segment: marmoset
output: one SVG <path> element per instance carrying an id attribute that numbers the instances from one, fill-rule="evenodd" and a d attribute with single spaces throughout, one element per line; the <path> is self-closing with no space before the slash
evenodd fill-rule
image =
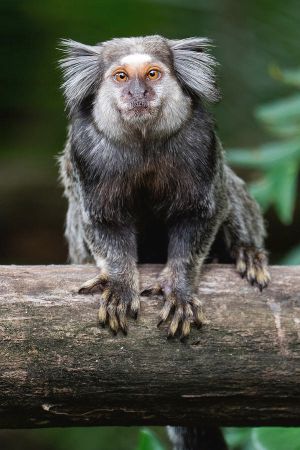
<path id="1" fill-rule="evenodd" d="M 156 35 L 143 37 L 117 38 L 91 46 L 68 40 L 61 41 L 66 55 L 60 62 L 64 78 L 63 88 L 70 120 L 67 144 L 60 158 L 60 172 L 69 204 L 65 232 L 69 245 L 69 258 L 72 263 L 96 262 L 100 274 L 80 286 L 80 293 L 101 292 L 99 318 L 100 324 L 108 324 L 111 330 L 127 332 L 127 316 L 130 312 L 136 316 L 139 310 L 140 296 L 137 262 L 149 261 L 149 254 L 166 264 L 155 285 L 144 291 L 145 295 L 163 295 L 164 303 L 160 313 L 160 321 L 166 321 L 170 316 L 169 337 L 178 334 L 184 339 L 189 335 L 191 323 L 201 325 L 201 301 L 197 296 L 198 279 L 202 265 L 216 243 L 220 254 L 235 262 L 237 271 L 251 283 L 262 289 L 267 286 L 270 279 L 264 247 L 265 228 L 259 207 L 247 191 L 244 183 L 225 163 L 223 149 L 215 130 L 214 120 L 206 108 L 206 103 L 218 100 L 219 94 L 215 80 L 215 60 L 209 52 L 211 43 L 207 38 L 192 38 L 173 40 Z"/>
<path id="2" fill-rule="evenodd" d="M 93 46 L 67 40 L 62 42 L 66 55 L 61 61 L 64 78 L 63 86 L 70 123 L 67 144 L 59 160 L 61 177 L 69 204 L 65 232 L 69 245 L 69 258 L 72 263 L 96 262 L 100 274 L 82 285 L 79 292 L 86 293 L 100 291 L 99 321 L 116 333 L 120 330 L 127 333 L 127 314 L 132 313 L 135 317 L 139 310 L 140 294 L 137 262 L 164 262 L 165 266 L 156 283 L 144 291 L 144 295 L 161 294 L 164 300 L 160 315 L 160 323 L 170 318 L 168 336 L 179 335 L 183 340 L 189 335 L 191 324 L 201 325 L 202 316 L 201 301 L 197 295 L 198 280 L 203 262 L 212 254 L 217 255 L 220 261 L 235 262 L 238 273 L 262 290 L 270 280 L 264 246 L 265 228 L 259 207 L 248 193 L 244 183 L 226 164 L 222 147 L 215 130 L 214 121 L 205 104 L 218 100 L 219 94 L 215 80 L 215 60 L 209 52 L 211 43 L 207 38 L 193 38 L 172 40 L 159 36 L 116 38 Z M 220 431 L 214 429 L 177 427 L 169 432 L 175 449 L 222 449 L 226 448 Z"/>

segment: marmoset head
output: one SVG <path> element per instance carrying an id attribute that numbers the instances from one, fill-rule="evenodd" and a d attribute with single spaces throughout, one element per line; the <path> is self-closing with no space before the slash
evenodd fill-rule
<path id="1" fill-rule="evenodd" d="M 68 40 L 62 40 L 66 56 L 61 62 L 65 80 L 63 85 L 67 106 L 71 115 L 88 102 L 95 122 L 99 129 L 110 138 L 117 139 L 130 135 L 137 131 L 161 136 L 171 134 L 179 129 L 191 113 L 192 99 L 198 97 L 211 101 L 216 101 L 218 96 L 213 69 L 216 63 L 213 57 L 206 52 L 210 45 L 210 40 L 203 38 L 191 38 L 179 40 L 169 40 L 159 36 L 148 36 L 144 37 L 118 38 L 91 46 Z"/>

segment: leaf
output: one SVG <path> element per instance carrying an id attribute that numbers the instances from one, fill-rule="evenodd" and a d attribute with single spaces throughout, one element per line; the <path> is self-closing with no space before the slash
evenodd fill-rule
<path id="1" fill-rule="evenodd" d="M 249 187 L 250 192 L 252 195 L 258 202 L 264 211 L 266 211 L 268 207 L 269 207 L 273 200 L 273 181 L 270 177 L 266 176 L 259 180 L 250 184 Z"/>
<path id="2" fill-rule="evenodd" d="M 251 434 L 251 438 L 253 450 L 300 450 L 300 428 L 285 428 L 264 427 L 260 428 L 254 428 Z"/>
<path id="3" fill-rule="evenodd" d="M 269 68 L 270 75 L 275 79 L 283 82 L 286 84 L 297 87 L 300 87 L 300 68 L 294 69 L 283 69 L 285 70 L 280 69 L 277 65 L 271 65 Z"/>
<path id="4" fill-rule="evenodd" d="M 273 203 L 280 219 L 285 224 L 291 223 L 294 211 L 297 193 L 297 183 L 298 165 L 295 161 L 291 161 L 279 166 L 277 166 L 267 173 L 264 177 L 257 181 L 250 184 L 249 189 L 251 193 L 261 206 L 264 211 Z"/>
<path id="5" fill-rule="evenodd" d="M 231 428 L 224 428 L 223 431 L 224 437 L 227 444 L 230 448 L 232 450 L 243 448 L 248 441 L 249 441 L 251 434 L 251 428 L 233 428 L 229 427 Z"/>
<path id="6" fill-rule="evenodd" d="M 293 248 L 290 252 L 286 254 L 280 262 L 283 265 L 300 265 L 300 245 L 296 246 L 298 247 Z"/>
<path id="7" fill-rule="evenodd" d="M 152 431 L 147 428 L 143 428 L 140 432 L 139 437 L 139 441 L 138 445 L 137 450 L 165 450 L 164 448 Z"/>
<path id="8" fill-rule="evenodd" d="M 300 123 L 300 94 L 294 94 L 294 95 L 280 100 L 274 101 L 265 105 L 259 106 L 255 111 L 255 117 L 259 120 L 267 124 L 279 124 L 283 122 L 291 122 L 291 121 Z"/>
<path id="9" fill-rule="evenodd" d="M 298 69 L 286 69 L 282 71 L 282 78 L 283 82 L 292 86 L 299 87 L 300 89 L 300 68 L 296 68 Z"/>
<path id="10" fill-rule="evenodd" d="M 275 136 L 277 136 L 281 138 L 291 138 L 299 136 L 300 138 L 300 122 L 295 123 L 287 122 L 289 123 L 281 122 L 280 124 L 272 125 L 268 125 L 267 124 L 266 129 Z"/>
<path id="11" fill-rule="evenodd" d="M 292 159 L 300 160 L 300 138 L 279 142 L 270 142 L 252 150 L 246 149 L 231 149 L 227 151 L 227 160 L 233 165 L 248 168 L 267 170 L 277 165 L 281 165 L 283 163 Z"/>
<path id="12" fill-rule="evenodd" d="M 250 184 L 249 189 L 251 193 L 265 211 L 271 204 L 274 204 L 275 209 L 281 221 L 285 224 L 291 224 L 295 206 L 297 191 L 297 183 L 298 165 L 295 161 L 291 161 L 279 166 L 277 166 L 268 172 L 264 177 L 257 181 Z"/>
<path id="13" fill-rule="evenodd" d="M 273 179 L 274 193 L 273 192 L 274 200 L 274 205 L 279 217 L 284 224 L 291 224 L 296 200 L 297 190 L 297 182 L 298 166 L 293 160 L 281 166 L 276 168 L 268 175 Z"/>

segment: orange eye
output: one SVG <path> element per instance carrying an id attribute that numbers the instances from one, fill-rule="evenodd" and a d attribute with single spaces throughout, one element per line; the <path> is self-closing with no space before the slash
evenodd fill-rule
<path id="1" fill-rule="evenodd" d="M 151 69 L 147 74 L 147 79 L 152 80 L 156 80 L 160 78 L 161 76 L 161 72 L 157 69 Z"/>
<path id="2" fill-rule="evenodd" d="M 118 82 L 126 82 L 128 79 L 128 77 L 126 73 L 124 72 L 118 72 L 114 75 L 114 79 Z"/>

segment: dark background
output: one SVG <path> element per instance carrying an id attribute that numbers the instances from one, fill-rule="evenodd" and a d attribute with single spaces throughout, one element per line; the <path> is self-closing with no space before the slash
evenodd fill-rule
<path id="1" fill-rule="evenodd" d="M 263 130 L 256 122 L 253 116 L 253 109 L 260 104 L 288 93 L 290 89 L 269 76 L 269 69 L 272 64 L 278 64 L 282 67 L 294 67 L 299 63 L 300 21 L 299 0 L 262 0 L 258 2 L 229 0 L 150 0 L 79 1 L 37 0 L 1 0 L 2 59 L 1 112 L 2 137 L 0 147 L 0 263 L 36 264 L 41 263 L 62 263 L 66 261 L 67 250 L 63 237 L 64 218 L 66 206 L 57 177 L 56 155 L 63 149 L 66 133 L 66 120 L 62 95 L 60 90 L 61 78 L 57 65 L 60 53 L 57 49 L 60 38 L 69 38 L 91 44 L 114 37 L 159 33 L 171 38 L 199 35 L 214 39 L 216 46 L 214 53 L 220 63 L 218 74 L 223 96 L 223 101 L 214 108 L 220 135 L 225 147 L 248 147 L 259 143 L 266 139 Z M 268 214 L 269 246 L 272 261 L 277 262 L 284 253 L 297 243 L 299 209 L 291 226 L 283 226 L 272 211 Z M 249 173 L 241 173 L 248 179 Z"/>
<path id="2" fill-rule="evenodd" d="M 66 206 L 58 180 L 56 157 L 63 148 L 66 135 L 66 118 L 60 86 L 62 80 L 56 65 L 61 53 L 57 50 L 60 38 L 69 38 L 90 44 L 116 37 L 159 33 L 171 38 L 194 36 L 208 36 L 216 42 L 214 53 L 220 63 L 218 74 L 223 96 L 222 102 L 213 108 L 218 124 L 219 134 L 225 147 L 249 148 L 270 139 L 254 118 L 253 109 L 260 104 L 289 94 L 293 90 L 270 76 L 270 68 L 275 65 L 285 68 L 294 68 L 299 64 L 300 22 L 299 0 L 262 0 L 258 1 L 216 0 L 98 0 L 25 0 L 1 0 L 1 124 L 2 132 L 0 144 L 0 264 L 41 264 L 66 262 L 67 250 L 63 235 Z M 0 432 L 0 449 L 76 449 L 119 450 L 133 448 L 137 440 L 137 430 L 93 429 L 85 430 Z M 269 235 L 268 244 L 272 262 L 277 262 L 299 242 L 300 213 L 299 196 L 291 225 L 283 225 L 271 207 L 266 215 Z M 238 171 L 248 180 L 256 175 L 248 171 Z"/>

